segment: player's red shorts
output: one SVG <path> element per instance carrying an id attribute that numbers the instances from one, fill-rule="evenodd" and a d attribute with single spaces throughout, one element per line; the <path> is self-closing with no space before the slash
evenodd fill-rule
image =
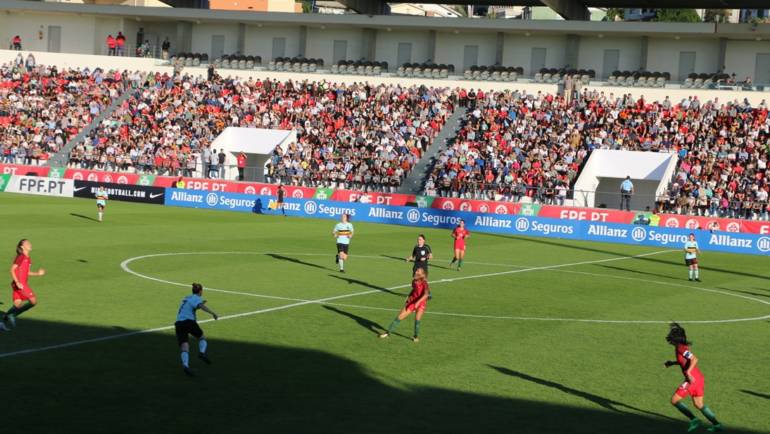
<path id="1" fill-rule="evenodd" d="M 427 305 L 427 300 L 423 302 L 418 304 L 414 302 L 408 302 L 405 306 L 406 311 L 408 312 L 419 311 L 423 311 L 426 309 Z"/>
<path id="2" fill-rule="evenodd" d="M 34 292 L 30 287 L 26 285 L 23 289 L 18 289 L 14 281 L 11 285 L 13 290 L 13 299 L 14 301 L 18 300 L 23 301 L 29 300 L 31 298 L 35 298 L 36 296 Z"/>
<path id="3" fill-rule="evenodd" d="M 456 240 L 454 243 L 454 249 L 464 251 L 466 248 L 465 241 L 463 240 Z"/>
<path id="4" fill-rule="evenodd" d="M 696 265 L 698 264 L 698 260 L 697 258 L 694 258 L 690 259 L 685 259 L 685 263 L 687 266 Z"/>
<path id="5" fill-rule="evenodd" d="M 683 398 L 687 397 L 688 395 L 694 397 L 703 397 L 705 390 L 705 381 L 703 376 L 694 375 L 694 382 L 692 383 L 686 381 L 680 385 L 675 394 Z"/>

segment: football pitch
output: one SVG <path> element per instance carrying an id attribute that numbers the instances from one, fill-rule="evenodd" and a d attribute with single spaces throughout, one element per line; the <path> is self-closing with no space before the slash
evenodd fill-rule
<path id="1" fill-rule="evenodd" d="M 665 340 L 670 320 L 683 322 L 706 379 L 706 401 L 730 433 L 770 433 L 770 271 L 767 258 L 705 252 L 701 258 L 701 283 L 688 282 L 680 245 L 667 250 L 622 245 L 514 237 L 472 233 L 463 270 L 448 269 L 451 245 L 449 231 L 357 223 L 345 275 L 336 271 L 332 221 L 210 211 L 110 202 L 103 223 L 97 223 L 94 200 L 47 198 L 0 194 L 0 247 L 9 268 L 19 238 L 31 239 L 33 268 L 45 267 L 47 275 L 29 278 L 40 304 L 20 317 L 15 331 L 0 334 L 0 367 L 5 431 L 29 433 L 537 433 L 684 433 L 688 423 L 668 402 L 682 379 L 681 370 L 662 366 L 675 353 Z M 411 265 L 405 262 L 421 232 L 436 255 L 429 274 L 433 296 L 421 324 L 420 343 L 411 342 L 413 317 L 404 320 L 389 340 L 376 336 L 392 321 L 409 291 Z M 193 379 L 183 375 L 173 325 L 180 302 L 195 281 L 205 285 L 204 297 L 221 318 L 216 322 L 199 310 L 213 365 L 204 365 L 196 356 L 197 345 L 191 339 Z M 11 291 L 7 284 L 0 292 L 0 311 L 10 307 Z"/>

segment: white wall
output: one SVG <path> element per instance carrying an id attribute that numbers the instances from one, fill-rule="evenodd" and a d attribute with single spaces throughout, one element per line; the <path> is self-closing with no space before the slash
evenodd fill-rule
<path id="1" fill-rule="evenodd" d="M 8 49 L 11 39 L 18 34 L 22 39 L 23 48 L 29 50 L 46 51 L 48 42 L 48 25 L 61 26 L 61 52 L 93 54 L 96 29 L 94 16 L 62 15 L 26 13 L 0 13 L 0 47 Z M 42 40 L 38 36 L 38 31 L 42 32 Z"/>
<path id="2" fill-rule="evenodd" d="M 94 19 L 94 35 L 93 48 L 97 54 L 108 54 L 106 43 L 106 39 L 108 35 L 117 36 L 119 31 L 123 31 L 124 36 L 127 38 L 127 44 L 130 40 L 128 35 L 123 28 L 123 20 L 119 18 L 105 18 L 101 19 Z"/>
<path id="3" fill-rule="evenodd" d="M 631 37 L 623 38 L 615 37 L 581 36 L 580 44 L 579 48 L 578 69 L 594 69 L 599 78 L 603 70 L 604 56 L 604 50 L 610 50 L 615 49 L 619 50 L 619 55 L 618 70 L 625 70 L 634 71 L 640 69 L 641 55 L 641 37 Z"/>
<path id="4" fill-rule="evenodd" d="M 238 26 L 236 22 L 231 24 L 194 24 L 192 32 L 192 52 L 201 53 L 208 53 L 211 57 L 211 43 L 213 35 L 224 35 L 225 39 L 224 50 L 224 54 L 235 54 L 237 50 Z"/>
<path id="5" fill-rule="evenodd" d="M 340 40 L 347 41 L 347 51 L 346 60 L 359 60 L 364 57 L 363 48 L 363 30 L 354 28 L 350 29 L 329 28 L 323 29 L 315 27 L 307 30 L 306 58 L 322 58 L 326 65 L 331 65 L 333 58 L 333 48 L 335 40 Z"/>
<path id="6" fill-rule="evenodd" d="M 770 42 L 764 41 L 727 41 L 726 64 L 726 72 L 730 73 L 735 72 L 739 80 L 742 80 L 749 76 L 754 78 L 756 63 L 756 55 L 760 53 L 770 53 Z"/>
<path id="7" fill-rule="evenodd" d="M 413 32 L 378 30 L 376 44 L 376 55 L 374 60 L 388 62 L 389 67 L 392 71 L 397 68 L 397 52 L 399 43 L 412 43 L 412 57 L 411 62 L 424 62 L 428 60 L 429 44 L 429 35 L 428 31 L 418 32 Z"/>
<path id="8" fill-rule="evenodd" d="M 274 37 L 282 37 L 286 38 L 286 50 L 285 55 L 288 57 L 294 57 L 298 55 L 299 51 L 299 37 L 300 31 L 299 27 L 262 26 L 264 27 L 252 26 L 246 26 L 245 45 L 244 54 L 261 56 L 263 63 L 267 63 L 273 58 L 272 54 L 273 40 Z M 306 57 L 313 57 L 309 55 Z"/>
<path id="9" fill-rule="evenodd" d="M 721 65 L 718 65 L 719 49 L 719 39 L 706 39 L 684 38 L 677 40 L 673 38 L 650 38 L 648 46 L 648 63 L 647 70 L 652 71 L 667 72 L 671 73 L 672 80 L 676 81 L 680 81 L 687 77 L 682 78 L 678 77 L 680 52 L 692 51 L 696 52 L 695 69 L 696 73 L 711 73 L 716 72 Z"/>
<path id="10" fill-rule="evenodd" d="M 464 59 L 464 50 L 465 46 L 478 46 L 478 56 L 477 65 L 491 65 L 495 64 L 496 43 L 497 39 L 496 33 L 492 32 L 484 33 L 471 33 L 463 32 L 457 33 L 437 32 L 436 41 L 435 63 L 452 64 L 456 67 L 456 71 L 460 71 L 463 67 Z"/>
<path id="11" fill-rule="evenodd" d="M 504 39 L 503 60 L 503 66 L 524 67 L 524 76 L 530 76 L 538 71 L 530 71 L 532 56 L 532 48 L 546 48 L 546 67 L 551 68 L 560 68 L 564 66 L 565 62 L 565 52 L 566 36 L 535 35 L 527 36 L 519 34 L 506 34 Z"/>

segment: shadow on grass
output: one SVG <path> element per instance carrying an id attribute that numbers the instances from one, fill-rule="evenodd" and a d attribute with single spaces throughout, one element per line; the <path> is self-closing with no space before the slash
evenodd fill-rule
<path id="1" fill-rule="evenodd" d="M 634 407 L 627 404 L 579 390 L 571 388 L 559 383 L 543 379 L 502 367 L 487 365 L 491 368 L 503 374 L 544 386 L 581 398 L 596 404 L 604 408 L 615 412 L 629 414 L 628 412 L 621 410 L 621 408 L 648 415 L 671 420 L 675 419 L 657 413 L 651 412 Z"/>
<path id="2" fill-rule="evenodd" d="M 277 254 L 269 253 L 265 255 L 278 260 L 281 260 L 309 267 L 325 270 L 331 270 L 331 269 L 320 265 L 308 262 L 295 258 Z"/>
<path id="3" fill-rule="evenodd" d="M 70 213 L 70 217 L 71 216 L 83 219 L 88 220 L 95 222 L 99 222 L 98 219 L 96 219 L 92 217 L 80 214 L 74 213 Z"/>
<path id="4" fill-rule="evenodd" d="M 524 237 L 485 233 L 480 233 L 476 236 L 482 236 L 500 238 L 543 245 L 567 248 L 621 257 L 628 256 L 627 254 L 579 244 L 574 241 Z M 770 275 L 762 275 L 740 271 L 733 269 L 727 269 L 699 264 L 699 269 L 740 276 L 763 279 L 769 279 Z M 635 260 L 645 261 L 662 264 L 679 266 L 684 264 L 683 260 L 679 259 L 675 260 L 663 259 L 652 256 L 646 256 L 642 257 L 634 257 Z M 596 243 L 591 244 L 596 246 Z"/>
<path id="5" fill-rule="evenodd" d="M 737 289 L 722 287 L 717 287 L 717 289 L 723 290 L 725 291 L 744 294 L 753 296 L 766 298 L 770 298 L 770 295 L 766 294 L 748 291 Z"/>
<path id="6" fill-rule="evenodd" d="M 435 376 L 444 375 L 442 358 L 426 359 L 431 345 L 417 346 L 402 342 L 409 350 L 397 352 L 387 344 L 367 351 L 381 351 L 384 357 L 400 357 L 398 366 L 382 372 L 330 352 L 222 339 L 222 335 L 234 325 L 228 322 L 202 324 L 209 343 L 210 366 L 200 362 L 193 350 L 190 364 L 197 377 L 185 378 L 180 367 L 177 343 L 172 331 L 143 333 L 69 323 L 38 321 L 31 315 L 20 319 L 18 329 L 0 336 L 0 370 L 9 374 L 3 378 L 3 395 L 12 402 L 13 416 L 25 434 L 51 433 L 110 434 L 226 433 L 231 434 L 277 433 L 392 434 L 396 433 L 505 434 L 517 433 L 558 434 L 680 434 L 686 431 L 686 422 L 635 412 L 618 412 L 614 400 L 583 393 L 586 398 L 599 401 L 603 408 L 587 407 L 509 397 L 486 392 L 466 392 L 468 378 L 458 379 L 456 387 L 430 386 L 431 378 L 412 384 L 392 385 L 388 378 L 398 378 L 401 369 L 435 360 Z M 1 357 L 9 352 L 87 340 L 100 340 L 85 344 L 9 357 Z M 550 387 L 572 389 L 528 376 L 527 381 L 540 381 Z M 758 430 L 730 429 L 733 434 L 758 434 Z M 273 331 L 254 329 L 254 334 L 267 334 Z M 368 333 L 360 338 L 377 341 Z M 112 335 L 124 338 L 105 341 Z M 366 351 L 363 343 L 357 351 Z"/>
<path id="7" fill-rule="evenodd" d="M 603 264 L 594 264 L 597 266 L 608 269 L 624 272 L 636 274 L 656 277 L 660 277 L 668 279 L 682 280 L 669 275 L 658 273 L 654 273 L 645 271 L 637 270 L 621 267 L 614 266 Z"/>
<path id="8" fill-rule="evenodd" d="M 347 282 L 349 284 L 353 284 L 379 291 L 399 296 L 402 296 L 402 294 L 397 293 L 384 287 L 372 284 L 368 282 L 356 279 L 334 274 L 328 274 L 328 276 L 333 278 Z"/>
<path id="9" fill-rule="evenodd" d="M 411 267 L 415 264 L 412 262 L 407 262 L 405 257 L 398 257 L 389 255 L 381 254 L 380 256 L 385 258 L 390 259 L 404 263 L 409 264 L 410 268 Z M 429 262 L 429 268 L 436 268 L 440 269 L 451 270 L 448 267 L 436 264 L 435 261 L 431 261 L 433 262 Z"/>
<path id="10" fill-rule="evenodd" d="M 329 305 L 322 306 L 327 310 L 354 320 L 357 324 L 371 332 L 378 334 L 387 330 L 382 326 L 375 322 L 357 315 L 350 313 Z"/>
<path id="11" fill-rule="evenodd" d="M 742 389 L 741 392 L 742 392 L 749 395 L 765 399 L 770 400 L 770 394 L 767 394 L 748 390 Z"/>

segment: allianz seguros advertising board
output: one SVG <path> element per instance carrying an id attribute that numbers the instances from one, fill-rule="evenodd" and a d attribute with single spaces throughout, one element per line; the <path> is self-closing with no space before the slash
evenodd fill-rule
<path id="1" fill-rule="evenodd" d="M 539 237 L 619 243 L 667 248 L 674 250 L 680 249 L 691 230 L 685 229 L 598 222 L 581 220 L 567 220 L 516 215 L 494 215 L 426 208 L 348 203 L 311 199 L 287 199 L 285 205 L 286 214 L 290 216 L 332 219 L 336 220 L 343 214 L 349 214 L 354 222 L 367 222 L 450 229 L 456 226 L 461 218 L 470 231 Z M 242 212 L 276 214 L 281 212 L 270 205 L 274 197 L 217 192 L 167 189 L 165 204 L 171 206 L 230 210 Z M 747 254 L 770 255 L 770 237 L 761 235 L 694 230 L 701 249 Z"/>

